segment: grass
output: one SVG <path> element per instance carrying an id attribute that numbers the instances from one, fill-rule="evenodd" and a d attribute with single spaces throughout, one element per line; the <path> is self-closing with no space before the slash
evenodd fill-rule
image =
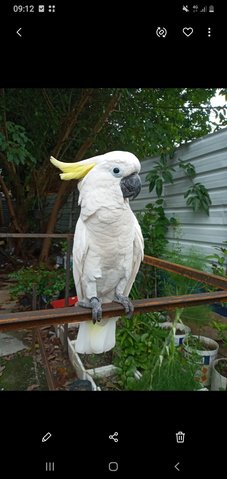
<path id="1" fill-rule="evenodd" d="M 12 356 L 14 357 L 9 360 L 4 359 L 4 357 L 0 357 L 0 368 L 1 372 L 0 381 L 0 391 L 24 391 L 29 390 L 29 388 L 36 390 L 49 390 L 46 382 L 45 373 L 42 367 L 36 362 L 35 358 L 31 355 L 26 355 L 22 352 L 17 353 Z"/>

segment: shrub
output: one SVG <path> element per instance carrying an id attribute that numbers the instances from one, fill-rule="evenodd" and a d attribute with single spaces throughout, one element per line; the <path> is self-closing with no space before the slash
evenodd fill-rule
<path id="1" fill-rule="evenodd" d="M 66 270 L 61 268 L 54 270 L 50 270 L 43 266 L 41 267 L 24 267 L 17 271 L 9 274 L 9 278 L 17 282 L 11 286 L 10 291 L 12 297 L 15 298 L 19 297 L 22 294 L 32 294 L 33 290 L 33 284 L 36 288 L 36 292 L 37 296 L 45 296 L 47 299 L 49 301 L 54 298 L 58 297 L 60 291 L 61 291 L 65 288 L 66 280 Z M 73 278 L 71 273 L 70 283 L 70 287 L 74 286 Z"/>

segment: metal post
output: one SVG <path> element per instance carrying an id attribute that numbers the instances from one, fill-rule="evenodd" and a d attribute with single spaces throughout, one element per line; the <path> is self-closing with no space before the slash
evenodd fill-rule
<path id="1" fill-rule="evenodd" d="M 55 390 L 54 378 L 53 378 L 46 353 L 41 334 L 40 329 L 37 329 L 37 336 L 40 348 L 40 350 L 44 366 L 46 375 L 46 378 L 49 390 Z"/>
<path id="2" fill-rule="evenodd" d="M 71 240 L 70 236 L 67 236 L 67 246 L 66 265 L 66 276 L 65 295 L 65 307 L 68 307 L 69 305 L 69 295 L 70 275 L 70 267 L 71 247 Z M 68 323 L 64 324 L 64 343 L 63 345 L 64 351 L 67 355 L 68 353 Z"/>
<path id="3" fill-rule="evenodd" d="M 36 344 L 36 339 L 37 337 L 38 341 L 42 358 L 45 370 L 46 378 L 49 390 L 55 390 L 54 382 L 51 371 L 45 351 L 45 348 L 42 340 L 41 333 L 39 328 L 33 328 L 32 331 L 32 352 L 33 356 L 36 352 L 35 346 Z M 33 311 L 37 310 L 37 290 L 36 285 L 37 284 L 33 283 L 32 288 L 32 309 Z"/>
<path id="4" fill-rule="evenodd" d="M 32 285 L 32 309 L 34 312 L 37 308 L 37 292 L 36 285 L 34 282 Z M 37 329 L 35 328 L 36 329 L 32 329 L 32 352 L 33 356 L 35 354 L 35 350 L 36 338 Z"/>

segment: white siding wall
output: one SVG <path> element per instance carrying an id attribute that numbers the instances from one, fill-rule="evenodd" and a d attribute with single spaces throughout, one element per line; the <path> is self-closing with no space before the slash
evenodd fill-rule
<path id="1" fill-rule="evenodd" d="M 173 173 L 174 179 L 174 184 L 165 184 L 164 190 L 165 206 L 166 215 L 170 218 L 172 216 L 179 220 L 181 227 L 177 234 L 180 235 L 180 242 L 185 253 L 192 245 L 206 255 L 215 252 L 214 246 L 221 246 L 223 241 L 227 241 L 227 127 L 218 132 L 208 135 L 185 146 L 178 148 L 170 164 L 177 170 Z M 194 213 L 191 208 L 187 207 L 184 195 L 192 183 L 185 175 L 183 170 L 178 167 L 178 159 L 192 163 L 195 167 L 197 175 L 193 181 L 200 182 L 208 189 L 212 202 L 209 217 L 203 212 Z M 156 198 L 155 192 L 149 193 L 148 186 L 145 180 L 146 175 L 154 166 L 154 161 L 158 159 L 157 157 L 142 162 L 142 167 L 141 174 L 143 185 L 141 193 L 138 198 L 131 203 L 132 207 L 135 212 L 143 209 L 148 202 L 153 202 Z M 168 234 L 168 239 L 171 244 L 176 241 L 172 227 Z"/>

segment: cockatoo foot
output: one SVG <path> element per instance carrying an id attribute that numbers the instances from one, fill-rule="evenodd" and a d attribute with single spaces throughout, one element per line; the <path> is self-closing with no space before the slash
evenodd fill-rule
<path id="1" fill-rule="evenodd" d="M 98 320 L 98 322 L 102 319 L 102 315 L 101 300 L 100 300 L 96 297 L 94 297 L 90 299 L 89 302 L 79 301 L 78 304 L 79 306 L 92 309 L 92 321 L 94 325 Z"/>
<path id="2" fill-rule="evenodd" d="M 125 309 L 125 312 L 127 316 L 129 319 L 133 316 L 134 308 L 132 303 L 127 296 L 122 295 L 118 294 L 116 294 L 114 298 L 114 302 L 118 302 L 118 303 L 122 304 Z"/>
<path id="3" fill-rule="evenodd" d="M 97 320 L 99 322 L 102 318 L 102 313 L 101 300 L 98 299 L 100 298 L 94 297 L 90 299 L 90 303 L 92 310 L 92 318 L 93 324 L 95 324 Z"/>

